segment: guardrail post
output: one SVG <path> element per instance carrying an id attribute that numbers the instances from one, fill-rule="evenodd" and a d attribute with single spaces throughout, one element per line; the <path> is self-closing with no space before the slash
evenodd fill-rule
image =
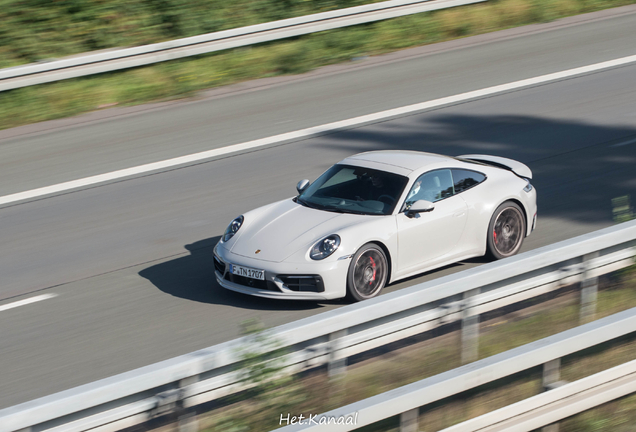
<path id="1" fill-rule="evenodd" d="M 560 370 L 561 360 L 562 359 L 558 358 L 544 363 L 543 368 L 543 376 L 542 381 L 543 391 L 549 390 L 559 383 L 560 377 Z M 541 432 L 559 432 L 559 423 L 556 423 L 545 426 L 541 429 Z"/>
<path id="2" fill-rule="evenodd" d="M 555 423 L 547 426 L 544 426 L 541 430 L 541 432 L 559 432 L 559 423 Z"/>
<path id="3" fill-rule="evenodd" d="M 418 432 L 418 428 L 419 408 L 416 408 L 411 410 L 404 412 L 400 415 L 400 427 L 399 432 Z"/>
<path id="4" fill-rule="evenodd" d="M 341 345 L 342 338 L 347 335 L 347 329 L 343 329 L 329 334 L 329 348 L 328 369 L 328 373 L 329 377 L 333 377 L 344 374 L 346 371 L 346 363 L 347 359 L 343 358 L 337 359 L 336 355 Z"/>
<path id="5" fill-rule="evenodd" d="M 549 390 L 555 383 L 559 382 L 560 378 L 560 370 L 561 360 L 562 359 L 558 358 L 547 362 L 543 365 L 543 378 L 542 380 L 543 390 Z"/>
<path id="6" fill-rule="evenodd" d="M 181 379 L 178 384 L 181 391 L 179 404 L 177 406 L 177 428 L 178 432 L 198 432 L 199 428 L 198 418 L 194 412 L 188 412 L 183 405 L 183 389 L 188 386 L 192 385 L 200 380 L 199 374 Z"/>
<path id="7" fill-rule="evenodd" d="M 581 325 L 582 324 L 595 320 L 598 285 L 598 277 L 590 277 L 590 261 L 599 256 L 599 252 L 595 252 L 585 255 L 583 258 L 583 267 L 584 265 L 583 280 L 581 283 L 581 295 L 580 318 Z"/>
<path id="8" fill-rule="evenodd" d="M 480 288 L 477 288 L 464 293 L 464 297 L 462 315 L 462 322 L 461 341 L 462 345 L 461 350 L 461 356 L 462 364 L 469 363 L 478 360 L 479 319 L 479 315 L 474 315 L 471 313 L 472 305 L 472 298 L 480 293 Z"/>
<path id="9" fill-rule="evenodd" d="M 198 420 L 195 412 L 191 412 L 186 414 L 179 416 L 178 421 L 178 432 L 199 432 L 199 427 Z"/>

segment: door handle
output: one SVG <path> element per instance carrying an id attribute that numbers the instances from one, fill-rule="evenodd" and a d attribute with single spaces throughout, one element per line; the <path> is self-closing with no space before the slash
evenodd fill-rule
<path id="1" fill-rule="evenodd" d="M 463 211 L 459 212 L 458 212 L 453 215 L 453 217 L 461 217 L 465 215 L 465 212 Z"/>

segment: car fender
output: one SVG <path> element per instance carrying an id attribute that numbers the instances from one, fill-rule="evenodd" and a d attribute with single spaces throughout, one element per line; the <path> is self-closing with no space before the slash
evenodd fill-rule
<path id="1" fill-rule="evenodd" d="M 348 226 L 343 228 L 337 232 L 333 233 L 339 235 L 341 239 L 341 246 L 333 255 L 327 259 L 350 261 L 353 256 L 363 245 L 370 243 L 377 243 L 382 246 L 387 254 L 387 258 L 391 270 L 389 276 L 389 280 L 387 283 L 393 279 L 393 257 L 397 256 L 397 226 L 394 214 L 383 216 L 369 216 L 369 221 Z M 307 250 L 306 255 L 308 259 L 308 252 Z"/>

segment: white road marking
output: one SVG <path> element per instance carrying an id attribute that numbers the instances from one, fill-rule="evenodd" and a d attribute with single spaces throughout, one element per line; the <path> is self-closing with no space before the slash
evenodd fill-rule
<path id="1" fill-rule="evenodd" d="M 636 139 L 631 139 L 633 140 L 630 140 L 623 142 L 611 145 L 611 147 L 619 147 L 631 144 L 636 143 Z"/>
<path id="2" fill-rule="evenodd" d="M 252 150 L 269 145 L 287 141 L 307 138 L 338 130 L 346 129 L 438 107 L 505 92 L 599 71 L 636 62 L 636 55 L 635 55 L 535 77 L 446 97 L 335 122 L 286 133 L 220 148 L 133 167 L 21 192 L 0 197 L 0 205 L 36 198 L 51 194 L 62 192 L 159 170 L 165 169 L 248 150 Z"/>
<path id="3" fill-rule="evenodd" d="M 57 296 L 57 294 L 50 293 L 52 294 L 45 294 L 18 301 L 4 305 L 0 305 L 0 312 L 3 311 L 21 306 L 26 305 L 37 302 L 52 298 Z"/>

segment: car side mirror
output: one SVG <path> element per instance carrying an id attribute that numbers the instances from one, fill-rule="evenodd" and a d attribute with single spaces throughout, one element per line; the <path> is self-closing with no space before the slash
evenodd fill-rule
<path id="1" fill-rule="evenodd" d="M 301 194 L 304 190 L 308 189 L 307 188 L 310 184 L 309 180 L 305 179 L 304 179 L 300 181 L 299 181 L 296 187 L 299 194 Z"/>
<path id="2" fill-rule="evenodd" d="M 410 218 L 414 217 L 416 214 L 424 212 L 429 212 L 434 210 L 434 205 L 432 202 L 425 200 L 418 200 L 405 212 L 406 216 Z"/>

